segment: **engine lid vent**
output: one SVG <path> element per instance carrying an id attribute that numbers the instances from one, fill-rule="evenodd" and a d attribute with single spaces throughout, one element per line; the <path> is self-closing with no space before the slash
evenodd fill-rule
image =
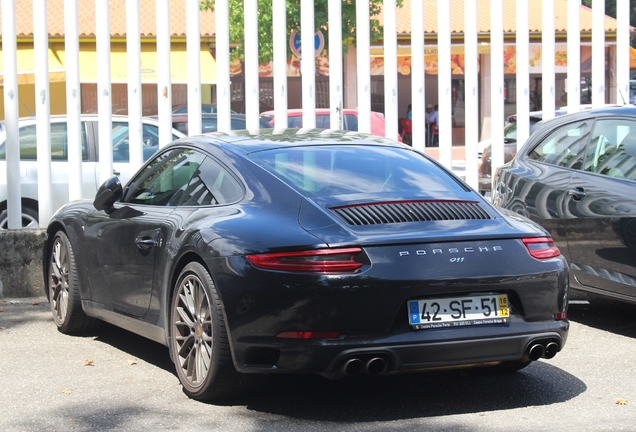
<path id="1" fill-rule="evenodd" d="M 330 209 L 348 224 L 357 226 L 398 223 L 430 221 L 459 220 L 492 219 L 490 215 L 482 208 L 479 202 L 467 201 L 413 201 L 364 204 L 358 204 L 350 206 L 335 207 Z"/>

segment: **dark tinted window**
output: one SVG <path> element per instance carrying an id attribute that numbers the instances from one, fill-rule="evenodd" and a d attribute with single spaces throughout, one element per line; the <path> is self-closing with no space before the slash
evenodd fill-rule
<path id="1" fill-rule="evenodd" d="M 582 168 L 585 147 L 589 138 L 590 130 L 590 125 L 586 122 L 579 122 L 565 125 L 554 131 L 547 137 L 528 154 L 528 158 L 554 165 L 573 168 Z"/>
<path id="2" fill-rule="evenodd" d="M 191 179 L 196 174 L 205 156 L 191 149 L 176 149 L 159 156 L 141 170 L 132 181 L 124 199 L 126 203 L 164 206 L 175 205 L 179 202 Z"/>
<path id="3" fill-rule="evenodd" d="M 636 121 L 618 120 L 601 120 L 596 123 L 587 155 L 585 166 L 585 170 L 591 172 L 617 178 L 636 180 Z"/>
<path id="4" fill-rule="evenodd" d="M 51 144 L 51 161 L 68 161 L 68 139 L 67 124 L 64 122 L 54 122 L 50 124 Z M 36 125 L 22 126 L 19 131 L 20 138 L 20 160 L 37 160 L 37 140 Z M 80 130 L 82 145 L 82 156 L 83 160 L 88 160 L 87 147 L 86 127 L 85 122 L 81 122 Z M 3 141 L 0 145 L 0 160 L 6 160 L 6 142 L 3 136 Z"/>
<path id="5" fill-rule="evenodd" d="M 428 192 L 437 191 L 462 191 L 462 187 L 434 164 L 419 154 L 405 149 L 370 146 L 351 146 L 339 144 L 331 146 L 286 148 L 254 153 L 249 158 L 303 194 L 318 196 L 361 193 L 401 192 L 406 195 L 422 191 Z"/>
<path id="6" fill-rule="evenodd" d="M 218 163 L 208 156 L 196 170 L 186 188 L 182 190 L 178 205 L 185 206 L 202 206 L 218 204 L 225 204 L 237 201 L 242 195 L 242 189 L 233 177 L 226 172 Z M 175 201 L 174 197 L 171 202 Z"/>

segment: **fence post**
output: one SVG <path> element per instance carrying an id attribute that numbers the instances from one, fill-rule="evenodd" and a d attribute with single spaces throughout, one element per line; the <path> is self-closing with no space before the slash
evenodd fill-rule
<path id="1" fill-rule="evenodd" d="M 17 69 L 17 49 L 15 0 L 2 0 L 2 25 L 3 31 L 2 40 L 3 62 L 3 83 L 5 114 L 6 146 L 7 194 L 7 228 L 12 229 L 21 228 L 20 158 L 18 92 Z"/>
<path id="2" fill-rule="evenodd" d="M 40 228 L 46 228 L 52 215 L 51 194 L 51 136 L 49 79 L 48 66 L 48 43 L 47 0 L 33 0 L 34 52 L 35 58 L 39 60 L 35 62 L 35 87 L 37 150 L 38 184 L 38 201 L 39 223 Z"/>
<path id="3" fill-rule="evenodd" d="M 99 174 L 100 184 L 105 181 L 113 175 L 112 127 L 112 106 L 111 83 L 110 56 L 110 47 L 109 4 L 109 0 L 95 0 L 96 22 L 96 41 L 98 69 L 97 97 L 98 107 L 98 127 Z"/>

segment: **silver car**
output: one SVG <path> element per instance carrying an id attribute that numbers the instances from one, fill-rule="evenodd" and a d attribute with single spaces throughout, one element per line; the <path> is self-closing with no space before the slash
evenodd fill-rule
<path id="1" fill-rule="evenodd" d="M 22 227 L 38 227 L 38 188 L 36 124 L 36 118 L 25 118 L 19 120 L 20 136 L 20 167 L 22 210 Z M 67 116 L 51 116 L 51 176 L 52 180 L 51 197 L 53 211 L 69 201 L 68 171 L 67 124 Z M 81 120 L 81 132 L 83 163 L 82 168 L 82 197 L 92 199 L 99 185 L 98 158 L 98 115 L 82 115 Z M 130 176 L 129 157 L 129 136 L 128 117 L 122 116 L 112 116 L 113 170 L 123 183 L 127 182 Z M 6 131 L 4 122 L 0 122 L 0 229 L 7 229 Z M 142 118 L 144 161 L 158 150 L 159 124 L 155 119 Z M 172 129 L 172 139 L 184 137 L 182 133 Z"/>

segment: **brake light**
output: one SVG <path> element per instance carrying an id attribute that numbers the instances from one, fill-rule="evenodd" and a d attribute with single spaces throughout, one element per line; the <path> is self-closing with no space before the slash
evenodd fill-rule
<path id="1" fill-rule="evenodd" d="M 560 255 L 560 251 L 554 244 L 552 239 L 547 237 L 540 237 L 536 238 L 527 238 L 521 239 L 527 248 L 531 256 L 538 259 L 544 259 L 556 257 Z"/>
<path id="2" fill-rule="evenodd" d="M 339 337 L 339 331 L 324 331 L 320 332 L 302 331 L 296 331 L 292 332 L 282 332 L 276 335 L 277 338 L 305 339 L 331 339 Z"/>
<path id="3" fill-rule="evenodd" d="M 361 248 L 344 248 L 342 249 L 329 249 L 306 251 L 278 253 L 254 255 L 247 255 L 247 258 L 255 267 L 264 269 L 297 272 L 308 272 L 328 274 L 355 273 L 362 265 L 361 263 L 354 261 L 356 255 L 361 252 Z"/>

